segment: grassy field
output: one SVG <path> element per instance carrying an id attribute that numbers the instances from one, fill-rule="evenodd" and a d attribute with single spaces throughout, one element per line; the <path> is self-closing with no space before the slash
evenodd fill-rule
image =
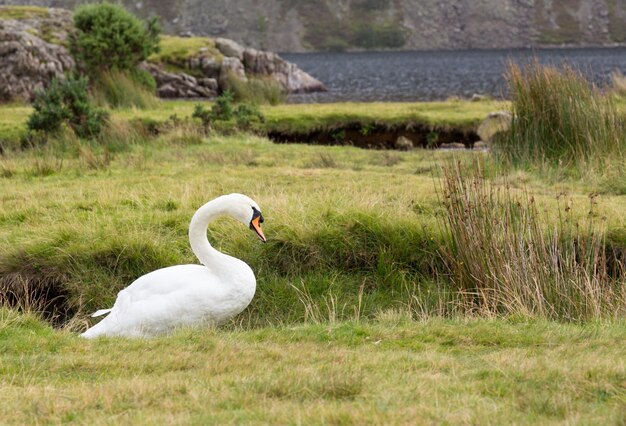
<path id="1" fill-rule="evenodd" d="M 109 339 L 86 342 L 69 333 L 56 331 L 31 318 L 0 310 L 0 382 L 3 390 L 0 416 L 3 424 L 63 423 L 118 424 L 323 424 L 622 424 L 626 418 L 626 355 L 623 344 L 626 334 L 626 326 L 618 324 L 561 325 L 541 322 L 472 320 L 466 321 L 436 320 L 413 322 L 391 314 L 383 315 L 374 323 L 349 323 L 266 328 L 254 330 L 186 330 L 169 337 L 148 341 Z"/>
<path id="2" fill-rule="evenodd" d="M 601 182 L 573 180 L 556 172 L 552 177 L 519 170 L 506 174 L 484 152 L 376 151 L 345 147 L 275 144 L 264 138 L 246 135 L 190 137 L 182 130 L 118 148 L 69 140 L 66 145 L 5 153 L 0 160 L 0 279 L 55 289 L 59 330 L 28 315 L 0 309 L 0 418 L 2 423 L 166 423 L 183 424 L 261 423 L 352 424 L 377 423 L 414 424 L 438 423 L 491 424 L 514 423 L 621 424 L 626 418 L 626 327 L 621 319 L 550 321 L 529 315 L 503 313 L 488 320 L 463 311 L 457 303 L 440 250 L 446 239 L 440 218 L 445 214 L 440 191 L 441 168 L 456 160 L 471 167 L 482 166 L 489 184 L 517 195 L 532 194 L 546 222 L 557 221 L 565 208 L 576 223 L 586 223 L 592 201 L 595 222 L 615 247 L 626 248 L 626 196 Z M 172 264 L 196 262 L 187 242 L 187 227 L 194 210 L 214 196 L 239 191 L 256 199 L 263 211 L 268 244 L 262 245 L 248 230 L 231 220 L 218 220 L 208 232 L 216 247 L 249 263 L 257 275 L 258 289 L 252 305 L 232 322 L 216 330 L 187 330 L 151 341 L 103 340 L 85 343 L 75 335 L 89 323 L 88 312 L 111 305 L 117 292 L 143 273 Z M 404 113 L 440 120 L 476 120 L 488 106 L 478 103 L 446 104 L 357 105 L 265 107 L 270 123 L 284 123 L 298 117 L 297 125 L 325 125 L 354 115 L 392 121 Z M 171 115 L 190 116 L 194 103 L 173 102 L 157 110 L 121 110 L 114 119 L 145 118 L 165 120 Z M 3 131 L 17 132 L 30 111 L 24 107 L 9 107 L 0 117 Z M 37 301 L 22 300 L 23 309 L 37 310 Z M 589 192 L 603 192 L 590 200 Z"/>

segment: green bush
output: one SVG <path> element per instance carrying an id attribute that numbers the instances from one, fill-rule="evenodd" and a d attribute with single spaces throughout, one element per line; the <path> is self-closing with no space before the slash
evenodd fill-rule
<path id="1" fill-rule="evenodd" d="M 145 60 L 149 55 L 158 51 L 160 27 L 155 19 L 150 20 L 145 23 L 135 17 L 121 6 L 107 3 L 80 6 L 74 16 L 75 33 L 70 37 L 70 49 L 75 59 L 86 68 L 87 72 L 93 75 L 102 71 L 117 69 L 122 71 L 126 70 L 133 71 L 141 61 Z"/>
<path id="2" fill-rule="evenodd" d="M 233 106 L 233 95 L 231 91 L 227 91 L 218 97 L 210 110 L 206 109 L 203 105 L 199 104 L 195 107 L 192 117 L 200 119 L 205 127 L 213 127 L 219 130 L 226 130 L 234 128 L 237 130 L 249 131 L 254 130 L 257 125 L 265 121 L 265 117 L 256 106 L 244 103 Z"/>
<path id="3" fill-rule="evenodd" d="M 238 104 L 234 111 L 234 115 L 238 128 L 244 130 L 251 130 L 257 125 L 265 121 L 265 117 L 256 106 L 247 104 Z"/>
<path id="4" fill-rule="evenodd" d="M 62 81 L 54 79 L 46 90 L 38 92 L 33 103 L 34 110 L 28 120 L 27 125 L 30 132 L 36 132 L 53 133 L 59 131 L 64 124 L 70 127 L 79 137 L 86 138 L 96 136 L 101 132 L 106 116 L 105 112 L 95 108 L 90 102 L 88 94 L 88 79 L 84 77 L 77 78 L 70 76 Z"/>

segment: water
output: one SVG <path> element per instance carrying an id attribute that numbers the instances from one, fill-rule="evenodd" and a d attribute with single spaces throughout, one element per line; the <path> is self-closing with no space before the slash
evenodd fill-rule
<path id="1" fill-rule="evenodd" d="M 452 96 L 468 98 L 475 94 L 488 95 L 499 99 L 506 96 L 503 74 L 509 59 L 522 64 L 537 56 L 542 63 L 558 65 L 566 62 L 579 69 L 598 85 L 605 85 L 610 79 L 610 73 L 616 70 L 626 73 L 626 48 L 585 48 L 581 49 L 504 50 L 470 51 L 402 52 L 328 53 L 282 54 L 285 59 L 296 63 L 304 70 L 325 83 L 330 91 L 323 93 L 290 96 L 290 102 L 387 101 L 421 101 L 444 100 Z"/>

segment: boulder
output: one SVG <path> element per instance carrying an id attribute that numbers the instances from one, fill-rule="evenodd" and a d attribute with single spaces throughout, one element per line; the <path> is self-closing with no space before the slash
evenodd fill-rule
<path id="1" fill-rule="evenodd" d="M 394 144 L 394 148 L 398 150 L 407 151 L 413 149 L 414 145 L 413 141 L 408 138 L 404 136 L 399 136 L 401 137 L 398 137 Z"/>
<path id="2" fill-rule="evenodd" d="M 218 92 L 218 85 L 216 79 L 202 78 L 198 79 L 186 73 L 172 73 L 166 71 L 156 64 L 144 63 L 140 67 L 149 72 L 154 77 L 157 84 L 157 96 L 164 98 L 199 98 L 197 97 L 209 98 L 217 96 Z"/>
<path id="3" fill-rule="evenodd" d="M 200 58 L 200 69 L 205 77 L 216 79 L 220 78 L 219 77 L 221 68 L 221 64 L 214 58 L 204 56 Z"/>
<path id="4" fill-rule="evenodd" d="M 175 98 L 179 97 L 179 92 L 173 85 L 168 83 L 168 84 L 163 85 L 158 88 L 157 91 L 158 96 L 162 98 Z"/>
<path id="5" fill-rule="evenodd" d="M 216 48 L 226 57 L 235 58 L 241 61 L 243 60 L 244 48 L 234 41 L 229 39 L 221 38 L 217 38 L 215 41 Z"/>
<path id="6" fill-rule="evenodd" d="M 480 102 L 485 101 L 490 99 L 487 96 L 478 94 L 473 94 L 470 100 L 472 102 Z"/>
<path id="7" fill-rule="evenodd" d="M 198 84 L 204 88 L 209 90 L 212 92 L 217 93 L 219 88 L 217 80 L 213 78 L 202 78 L 198 79 Z"/>
<path id="8" fill-rule="evenodd" d="M 32 100 L 36 91 L 48 85 L 53 78 L 64 78 L 65 73 L 74 69 L 75 64 L 71 56 L 65 47 L 45 40 L 44 38 L 61 40 L 67 37 L 65 29 L 71 22 L 71 12 L 56 9 L 50 9 L 48 16 L 35 19 L 3 20 L 0 26 L 0 100 L 9 101 L 18 99 L 27 100 Z M 56 29 L 51 35 L 49 28 L 45 33 L 43 27 Z"/>
<path id="9" fill-rule="evenodd" d="M 277 54 L 272 52 L 263 51 L 259 51 L 255 49 L 245 49 L 243 56 L 243 61 L 246 73 L 259 76 L 267 76 L 273 79 L 282 86 L 287 93 L 307 93 L 323 91 L 327 90 L 323 83 L 303 71 L 295 64 L 286 61 Z"/>
<path id="10" fill-rule="evenodd" d="M 229 75 L 244 81 L 247 81 L 245 70 L 243 63 L 238 59 L 233 57 L 224 57 L 222 63 L 219 78 L 219 86 L 223 88 L 226 87 Z"/>
<path id="11" fill-rule="evenodd" d="M 485 142 L 490 143 L 497 134 L 510 130 L 512 119 L 512 115 L 506 111 L 496 111 L 490 113 L 486 119 L 481 123 L 477 130 L 477 133 L 481 140 Z"/>

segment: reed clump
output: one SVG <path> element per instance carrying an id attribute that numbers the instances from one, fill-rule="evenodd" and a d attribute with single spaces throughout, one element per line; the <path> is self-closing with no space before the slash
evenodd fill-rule
<path id="1" fill-rule="evenodd" d="M 620 318 L 626 314 L 626 272 L 624 259 L 610 258 L 601 224 L 596 220 L 593 211 L 596 195 L 591 195 L 587 218 L 580 223 L 569 205 L 561 205 L 554 220 L 536 203 L 533 196 L 523 191 L 517 192 L 507 185 L 499 186 L 485 181 L 479 166 L 469 173 L 458 163 L 444 168 L 441 192 L 445 209 L 442 224 L 448 239 L 441 251 L 447 265 L 452 286 L 457 293 L 464 310 L 482 316 L 516 315 L 574 321 L 603 318 Z"/>
<path id="2" fill-rule="evenodd" d="M 580 174 L 589 173 L 601 173 L 612 162 L 623 162 L 626 152 L 626 121 L 616 108 L 613 99 L 591 85 L 580 72 L 568 66 L 559 69 L 549 66 L 544 66 L 536 61 L 523 67 L 513 64 L 509 65 L 507 77 L 512 103 L 513 118 L 510 132 L 501 137 L 495 147 L 496 154 L 503 160 L 516 166 L 529 166 L 535 168 L 558 168 L 576 171 Z"/>

